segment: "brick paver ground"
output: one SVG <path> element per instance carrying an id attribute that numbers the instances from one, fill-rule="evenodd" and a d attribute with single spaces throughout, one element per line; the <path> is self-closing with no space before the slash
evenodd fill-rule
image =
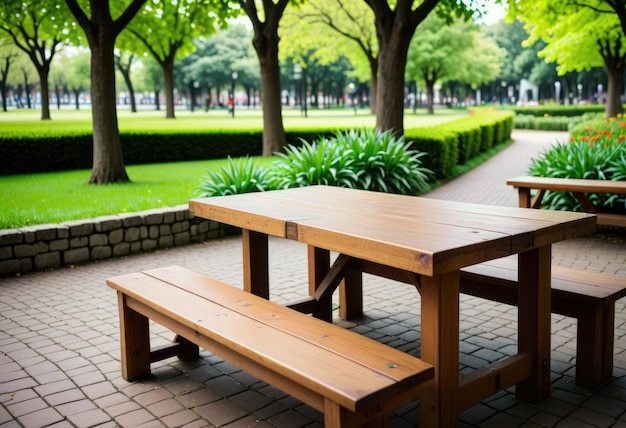
<path id="1" fill-rule="evenodd" d="M 322 427 L 322 414 L 202 350 L 200 359 L 182 362 L 174 358 L 153 364 L 153 377 L 130 383 L 121 378 L 119 356 L 119 328 L 115 292 L 105 285 L 105 279 L 113 275 L 177 263 L 241 287 L 242 282 L 241 239 L 236 237 L 176 249 L 18 277 L 0 279 L 0 427 L 177 427 Z M 619 300 L 616 311 L 614 378 L 597 389 L 580 388 L 573 383 L 576 341 L 574 319 L 553 315 L 552 396 L 536 405 L 517 400 L 511 390 L 502 391 L 459 415 L 459 425 L 490 427 L 626 427 L 626 303 Z M 365 279 L 365 316 L 357 320 L 336 322 L 407 352 L 419 354 L 420 323 L 419 296 L 412 287 L 367 275 Z M 516 206 L 516 193 L 504 184 L 505 179 L 525 172 L 529 158 L 564 134 L 515 131 L 515 144 L 477 169 L 427 195 L 436 198 Z M 464 295 L 461 302 L 461 374 L 515 352 L 517 309 Z M 623 235 L 606 232 L 554 245 L 554 263 L 613 273 L 626 277 L 626 246 Z M 306 295 L 306 248 L 294 242 L 270 239 L 272 300 L 285 301 Z M 419 401 L 394 412 L 392 427 L 415 427 L 419 418 Z M 172 333 L 153 324 L 153 344 L 171 341 Z"/>

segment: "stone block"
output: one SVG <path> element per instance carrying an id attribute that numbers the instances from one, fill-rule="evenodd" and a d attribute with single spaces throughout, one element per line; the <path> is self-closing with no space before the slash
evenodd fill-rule
<path id="1" fill-rule="evenodd" d="M 46 253 L 50 251 L 50 247 L 48 243 L 43 241 L 38 241 L 36 245 L 37 245 L 37 254 L 42 254 Z"/>
<path id="2" fill-rule="evenodd" d="M 122 228 L 123 224 L 122 219 L 117 216 L 103 216 L 95 219 L 95 232 L 109 232 L 116 229 Z"/>
<path id="3" fill-rule="evenodd" d="M 57 240 L 51 241 L 49 245 L 50 251 L 64 251 L 68 249 L 69 249 L 69 240 L 67 239 L 59 239 Z"/>
<path id="4" fill-rule="evenodd" d="M 120 214 L 119 217 L 122 221 L 123 225 L 124 228 L 137 227 L 142 225 L 143 223 L 143 217 L 140 215 L 136 213 L 123 213 L 125 214 Z"/>
<path id="5" fill-rule="evenodd" d="M 89 245 L 90 247 L 94 247 L 103 246 L 108 244 L 108 236 L 105 234 L 92 234 L 89 238 Z"/>
<path id="6" fill-rule="evenodd" d="M 163 223 L 163 213 L 160 211 L 155 210 L 151 210 L 147 212 L 146 212 L 144 217 L 145 219 L 145 224 L 150 225 L 158 225 Z"/>
<path id="7" fill-rule="evenodd" d="M 91 260 L 95 261 L 96 260 L 100 260 L 110 258 L 112 255 L 112 251 L 111 247 L 104 245 L 100 246 L 92 247 L 91 252 Z"/>
<path id="8" fill-rule="evenodd" d="M 146 239 L 142 241 L 142 250 L 148 252 L 155 251 L 158 247 L 158 241 L 154 239 Z"/>
<path id="9" fill-rule="evenodd" d="M 24 243 L 23 238 L 24 240 L 23 233 L 18 229 L 5 229 L 0 231 L 0 247 L 19 244 Z"/>
<path id="10" fill-rule="evenodd" d="M 89 243 L 89 238 L 86 236 L 80 236 L 82 237 L 77 237 L 70 239 L 69 244 L 70 242 L 70 248 L 74 249 L 75 248 L 87 247 Z"/>
<path id="11" fill-rule="evenodd" d="M 70 232 L 68 227 L 62 224 L 60 224 L 58 229 L 57 232 L 57 238 L 60 239 L 68 239 L 70 236 Z"/>
<path id="12" fill-rule="evenodd" d="M 0 260 L 4 260 L 13 258 L 14 255 L 12 246 L 6 246 L 4 247 L 0 247 Z"/>
<path id="13" fill-rule="evenodd" d="M 20 244 L 22 245 L 18 245 L 14 246 L 14 250 L 16 258 L 32 257 L 38 254 L 38 245 L 34 244 L 33 245 L 27 244 Z"/>
<path id="14" fill-rule="evenodd" d="M 77 264 L 86 262 L 90 260 L 90 251 L 86 246 L 81 248 L 73 249 L 63 252 L 63 261 L 65 265 Z"/>
<path id="15" fill-rule="evenodd" d="M 113 257 L 120 257 L 129 255 L 131 252 L 131 244 L 126 242 L 122 242 L 113 246 Z"/>
<path id="16" fill-rule="evenodd" d="M 20 260 L 16 259 L 11 259 L 9 260 L 0 261 L 0 276 L 7 276 L 16 274 L 21 273 L 21 265 Z"/>
<path id="17" fill-rule="evenodd" d="M 124 230 L 120 228 L 109 232 L 108 236 L 109 244 L 114 245 L 121 243 L 124 239 Z"/>
<path id="18" fill-rule="evenodd" d="M 22 273 L 31 272 L 33 271 L 33 265 L 32 258 L 24 258 L 19 260 L 20 264 L 20 270 Z"/>
<path id="19" fill-rule="evenodd" d="M 140 228 L 138 227 L 131 227 L 127 229 L 126 229 L 124 233 L 124 241 L 128 242 L 132 242 L 139 241 L 140 237 Z"/>
<path id="20" fill-rule="evenodd" d="M 163 223 L 167 224 L 171 224 L 175 222 L 176 218 L 176 212 L 170 209 L 166 209 L 163 213 Z"/>
<path id="21" fill-rule="evenodd" d="M 40 254 L 34 257 L 34 267 L 37 271 L 59 267 L 61 264 L 61 252 L 49 252 L 44 254 Z"/>
<path id="22" fill-rule="evenodd" d="M 87 236 L 92 234 L 95 228 L 93 220 L 73 220 L 62 223 L 68 227 L 71 237 Z"/>
<path id="23" fill-rule="evenodd" d="M 142 252 L 142 245 L 141 241 L 137 241 L 130 243 L 130 250 L 131 254 L 138 254 Z"/>
<path id="24" fill-rule="evenodd" d="M 158 239 L 158 244 L 159 248 L 167 248 L 172 247 L 174 243 L 174 239 L 173 235 L 163 235 L 165 236 L 160 236 Z"/>
<path id="25" fill-rule="evenodd" d="M 174 242 L 176 246 L 180 246 L 189 244 L 191 241 L 191 236 L 189 232 L 183 232 L 174 235 Z"/>

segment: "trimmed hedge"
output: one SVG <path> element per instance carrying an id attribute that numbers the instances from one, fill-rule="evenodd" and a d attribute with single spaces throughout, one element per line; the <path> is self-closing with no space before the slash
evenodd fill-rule
<path id="1" fill-rule="evenodd" d="M 262 154 L 262 131 L 228 131 L 220 130 L 200 133 L 120 133 L 120 137 L 125 164 L 129 165 L 225 158 L 228 157 L 257 156 Z M 91 169 L 93 160 L 93 141 L 91 133 L 59 136 L 55 135 L 15 136 L 0 138 L 0 145 L 2 153 L 0 157 L 0 175 L 6 175 L 47 172 L 80 169 Z M 322 132 L 318 130 L 300 130 L 286 133 L 287 142 L 299 145 L 300 138 L 312 140 L 322 135 L 331 136 L 332 132 Z"/>
<path id="2" fill-rule="evenodd" d="M 587 113 L 605 113 L 606 105 L 588 104 L 563 105 L 549 104 L 544 105 L 534 106 L 512 106 L 506 108 L 520 115 L 528 115 L 537 117 L 560 116 L 572 117 L 577 116 L 581 116 Z"/>
<path id="3" fill-rule="evenodd" d="M 181 133 L 121 133 L 120 137 L 125 163 L 128 165 L 225 158 L 231 158 L 262 155 L 262 131 L 215 130 L 211 131 Z M 405 129 L 405 139 L 412 142 L 412 148 L 429 154 L 422 158 L 423 166 L 433 171 L 438 178 L 444 178 L 456 164 L 462 163 L 497 144 L 510 139 L 513 123 L 513 112 L 493 112 L 474 114 L 462 119 L 426 128 Z M 92 133 L 73 133 L 68 135 L 9 135 L 0 137 L 0 175 L 23 174 L 92 168 Z M 321 137 L 330 138 L 339 130 L 299 129 L 285 132 L 287 143 L 296 146 L 301 146 L 301 140 L 314 141 Z"/>
<path id="4" fill-rule="evenodd" d="M 405 129 L 405 138 L 413 143 L 414 149 L 428 153 L 423 159 L 423 166 L 433 171 L 438 178 L 444 178 L 448 176 L 454 166 L 463 164 L 468 160 L 498 144 L 510 140 L 513 127 L 513 112 L 499 111 L 487 113 L 479 113 L 471 115 L 465 118 L 428 128 Z"/>

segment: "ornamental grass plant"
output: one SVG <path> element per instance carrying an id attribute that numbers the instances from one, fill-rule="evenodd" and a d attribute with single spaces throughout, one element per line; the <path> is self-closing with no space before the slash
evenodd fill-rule
<path id="1" fill-rule="evenodd" d="M 595 118 L 573 129 L 569 142 L 559 142 L 552 146 L 549 150 L 542 153 L 539 158 L 530 160 L 529 175 L 545 177 L 626 181 L 626 121 L 622 116 L 617 118 L 601 119 Z M 548 191 L 542 201 L 548 209 L 581 211 L 582 207 L 573 194 L 566 192 L 560 192 Z M 623 195 L 596 194 L 589 195 L 590 203 L 604 211 L 611 211 L 626 212 L 625 199 Z"/>
<path id="2" fill-rule="evenodd" d="M 382 132 L 365 128 L 336 133 L 335 137 L 328 139 L 323 137 L 310 143 L 302 140 L 300 146 L 290 145 L 286 146 L 285 153 L 276 153 L 277 158 L 266 170 L 255 167 L 251 158 L 241 158 L 236 162 L 229 158 L 229 168 L 214 172 L 209 171 L 209 175 L 198 189 L 203 197 L 215 196 L 316 185 L 326 185 L 398 194 L 417 195 L 426 192 L 434 175 L 430 170 L 421 166 L 421 158 L 427 154 L 410 148 L 411 144 L 402 138 L 396 138 L 389 132 Z"/>

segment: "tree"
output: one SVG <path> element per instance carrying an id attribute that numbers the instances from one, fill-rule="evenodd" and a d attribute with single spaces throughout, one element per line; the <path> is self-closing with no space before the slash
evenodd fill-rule
<path id="1" fill-rule="evenodd" d="M 376 127 L 383 131 L 391 130 L 395 133 L 403 134 L 404 84 L 404 75 L 409 45 L 417 28 L 436 7 L 438 15 L 450 21 L 456 17 L 463 17 L 469 20 L 473 13 L 465 3 L 454 0 L 425 0 L 418 2 L 411 0 L 364 0 L 374 13 L 379 49 L 378 61 L 379 67 L 379 76 L 377 94 Z"/>
<path id="2" fill-rule="evenodd" d="M 42 106 L 41 120 L 50 120 L 48 77 L 50 70 L 50 65 L 62 41 L 66 38 L 66 34 L 70 31 L 71 25 L 66 18 L 69 17 L 61 0 L 33 0 L 28 2 L 12 1 L 6 1 L 0 2 L 0 29 L 9 35 L 17 47 L 27 54 L 37 71 L 40 85 Z"/>
<path id="3" fill-rule="evenodd" d="M 80 110 L 80 96 L 90 85 L 90 55 L 88 51 L 84 50 L 65 55 L 59 58 L 57 66 L 53 67 L 52 75 L 64 75 L 64 85 L 67 90 L 73 94 L 75 109 Z"/>
<path id="4" fill-rule="evenodd" d="M 253 45 L 258 56 L 261 72 L 261 97 L 263 109 L 263 156 L 271 156 L 276 152 L 282 151 L 286 140 L 282 116 L 280 74 L 278 51 L 279 38 L 278 33 L 278 26 L 289 0 L 266 1 L 262 2 L 263 10 L 259 11 L 255 0 L 238 0 L 239 4 L 251 21 L 254 32 Z"/>
<path id="5" fill-rule="evenodd" d="M 254 87 L 258 88 L 260 79 L 258 62 L 250 41 L 250 33 L 243 25 L 233 24 L 226 29 L 208 38 L 199 38 L 194 41 L 196 48 L 194 52 L 183 60 L 182 80 L 185 84 L 194 83 L 207 92 L 207 108 L 210 104 L 212 89 L 218 90 L 229 85 L 232 78 L 232 72 L 238 72 L 237 84 L 248 88 Z"/>
<path id="6" fill-rule="evenodd" d="M 527 42 L 531 43 L 541 38 L 547 44 L 539 54 L 548 61 L 557 63 L 557 72 L 561 75 L 574 70 L 589 70 L 594 67 L 603 64 L 606 70 L 608 79 L 606 115 L 613 118 L 624 111 L 620 99 L 624 87 L 622 77 L 626 68 L 626 37 L 618 14 L 607 7 L 609 0 L 594 0 L 582 3 L 568 1 L 555 3 L 545 0 L 540 2 L 528 0 L 516 3 L 510 7 L 509 16 L 519 16 L 529 27 L 530 36 Z"/>
<path id="7" fill-rule="evenodd" d="M 164 76 L 161 68 L 153 58 L 143 58 L 141 62 L 138 66 L 139 71 L 134 76 L 134 82 L 136 80 L 139 91 L 150 92 L 151 91 L 155 106 L 155 110 L 160 111 L 160 100 L 161 92 L 164 86 Z"/>
<path id="8" fill-rule="evenodd" d="M 353 75 L 363 82 L 370 81 L 370 107 L 374 113 L 376 108 L 378 73 L 378 46 L 376 36 L 376 29 L 373 24 L 374 18 L 372 11 L 362 0 L 318 0 L 306 3 L 302 7 L 287 9 L 284 27 L 289 32 L 284 36 L 289 45 L 294 44 L 293 39 L 297 40 L 296 46 L 309 42 L 308 49 L 316 49 L 316 56 L 322 65 L 327 65 L 338 60 L 343 56 L 347 57 L 355 67 Z M 293 57 L 293 53 L 285 56 Z M 297 51 L 292 47 L 291 52 Z M 302 25 L 303 22 L 309 25 Z"/>
<path id="9" fill-rule="evenodd" d="M 137 58 L 134 53 L 117 49 L 115 52 L 115 63 L 117 68 L 121 73 L 129 93 L 130 111 L 134 113 L 137 112 L 135 92 L 131 77 L 131 72 L 133 65 L 133 61 Z"/>
<path id="10" fill-rule="evenodd" d="M 10 67 L 15 61 L 18 55 L 17 48 L 6 39 L 0 37 L 0 96 L 2 99 L 2 110 L 7 113 L 7 91 Z"/>
<path id="11" fill-rule="evenodd" d="M 114 19 L 112 15 L 109 0 L 89 0 L 89 6 L 83 9 L 76 0 L 65 0 L 72 13 L 85 34 L 91 51 L 91 90 L 93 133 L 93 166 L 91 176 L 89 180 L 89 184 L 103 184 L 130 181 L 126 172 L 122 152 L 117 119 L 115 84 L 115 71 L 114 50 L 116 38 L 137 13 L 146 0 L 131 0 L 127 7 Z M 86 14 L 85 10 L 90 11 L 90 17 Z"/>
<path id="12" fill-rule="evenodd" d="M 434 114 L 434 87 L 436 83 L 450 82 L 450 86 L 460 83 L 475 86 L 491 81 L 498 75 L 504 51 L 491 40 L 486 37 L 478 25 L 470 21 L 458 20 L 449 25 L 436 15 L 430 15 L 420 26 L 417 30 L 409 48 L 406 73 L 409 78 L 422 81 L 426 88 L 428 114 Z"/>
<path id="13" fill-rule="evenodd" d="M 174 0 L 152 0 L 138 15 L 128 27 L 128 31 L 141 41 L 144 47 L 163 69 L 165 85 L 166 105 L 166 118 L 175 118 L 174 107 L 174 82 L 173 78 L 174 64 L 176 58 L 185 56 L 195 48 L 192 42 L 193 38 L 216 32 L 218 23 L 224 25 L 226 19 L 232 16 L 237 12 L 221 2 L 215 2 L 211 0 L 198 0 L 181 2 Z"/>

